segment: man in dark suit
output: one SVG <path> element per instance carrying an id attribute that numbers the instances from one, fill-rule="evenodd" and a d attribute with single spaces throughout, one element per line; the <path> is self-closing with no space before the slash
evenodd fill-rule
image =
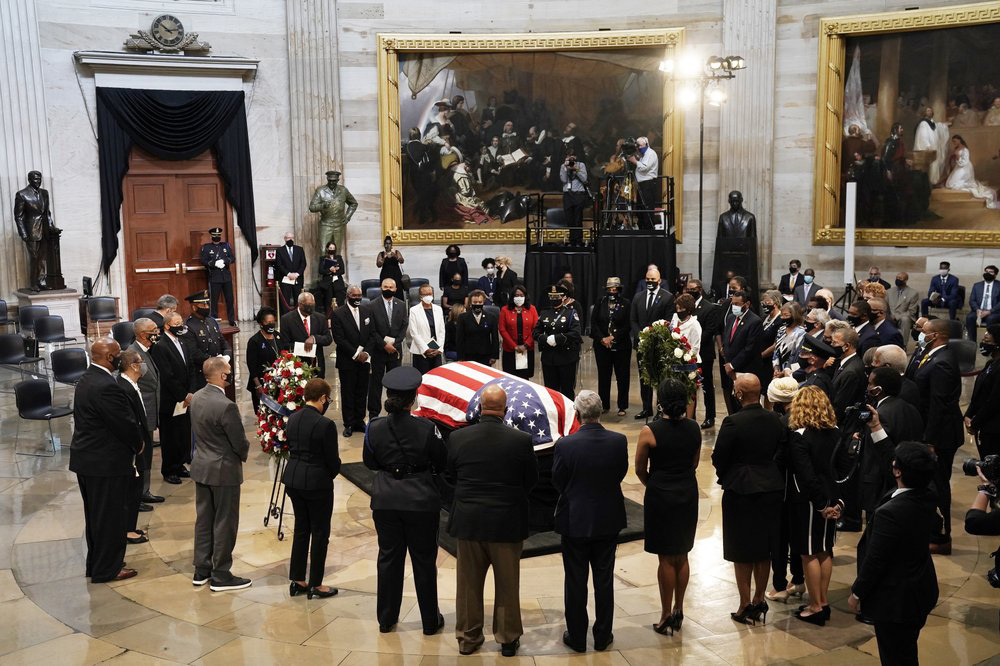
<path id="1" fill-rule="evenodd" d="M 934 565 L 927 545 L 928 535 L 934 520 L 934 497 L 928 486 L 935 473 L 934 455 L 927 446 L 914 442 L 905 442 L 896 447 L 892 469 L 897 488 L 883 497 L 867 527 L 858 547 L 859 558 L 858 571 L 848 602 L 853 611 L 861 611 L 873 621 L 882 664 L 918 664 L 918 635 L 938 598 L 938 587 Z"/>
<path id="2" fill-rule="evenodd" d="M 382 411 L 382 379 L 385 373 L 401 365 L 404 340 L 408 329 L 408 312 L 403 301 L 396 297 L 397 287 L 395 280 L 391 278 L 386 278 L 381 283 L 382 297 L 374 300 L 369 304 L 372 322 L 369 339 L 366 348 L 371 357 L 371 374 L 368 392 L 368 407 L 369 419 L 377 417 Z"/>
<path id="3" fill-rule="evenodd" d="M 325 347 L 333 343 L 333 338 L 330 332 L 325 315 L 314 313 L 315 307 L 315 297 L 309 292 L 303 292 L 298 296 L 296 309 L 283 315 L 280 320 L 280 327 L 283 338 L 287 340 L 290 350 L 294 352 L 294 343 L 303 343 L 305 353 L 315 352 L 315 358 L 304 357 L 304 360 L 317 367 L 319 377 L 325 377 Z"/>
<path id="4" fill-rule="evenodd" d="M 142 390 L 138 383 L 143 374 L 143 367 L 146 363 L 138 352 L 129 349 L 121 352 L 119 364 L 119 376 L 116 380 L 125 392 L 132 414 L 138 426 L 138 431 L 142 441 L 141 451 L 133 458 L 137 474 L 133 481 L 133 487 L 129 493 L 127 527 L 128 525 L 127 542 L 131 544 L 139 544 L 149 542 L 145 534 L 137 529 L 137 520 L 143 492 L 143 479 L 148 473 L 148 466 L 145 456 L 145 451 L 153 448 L 152 434 L 146 419 L 146 410 Z"/>
<path id="5" fill-rule="evenodd" d="M 977 340 L 977 328 L 981 326 L 985 327 L 995 323 L 1000 323 L 1000 285 L 996 281 L 998 269 L 994 264 L 985 267 L 983 275 L 983 281 L 977 282 L 973 285 L 969 301 L 970 310 L 966 317 L 966 329 L 970 340 Z"/>
<path id="6" fill-rule="evenodd" d="M 924 324 L 923 329 L 927 346 L 913 377 L 920 391 L 921 406 L 920 411 L 925 417 L 924 431 L 922 441 L 932 446 L 937 457 L 937 472 L 934 478 L 934 485 L 943 522 L 941 533 L 932 540 L 932 551 L 941 554 L 951 554 L 951 518 L 950 514 L 951 496 L 950 480 L 955 453 L 964 441 L 963 417 L 959 404 L 962 386 L 958 360 L 953 349 L 949 348 L 949 320 L 935 319 Z"/>
<path id="7" fill-rule="evenodd" d="M 957 277 L 950 274 L 950 262 L 942 261 L 939 265 L 939 274 L 932 277 L 928 291 L 928 296 L 921 301 L 921 315 L 927 317 L 929 306 L 948 308 L 950 319 L 956 319 L 957 310 L 962 304 L 959 288 L 959 281 Z"/>
<path id="8" fill-rule="evenodd" d="M 869 275 L 867 279 L 868 282 L 880 284 L 886 289 L 887 293 L 891 286 L 886 280 L 882 279 L 879 267 L 875 266 L 871 266 L 869 270 Z"/>
<path id="9" fill-rule="evenodd" d="M 789 262 L 789 272 L 780 277 L 778 289 L 786 302 L 794 300 L 795 289 L 802 283 L 802 280 L 799 271 L 801 267 L 801 260 L 794 259 Z"/>
<path id="10" fill-rule="evenodd" d="M 137 381 L 141 392 L 149 438 L 152 442 L 152 431 L 159 427 L 159 419 L 161 398 L 160 377 L 158 369 L 150 351 L 159 336 L 157 325 L 149 318 L 140 318 L 134 322 L 135 339 L 127 350 L 138 352 L 146 369 Z M 144 449 L 142 454 L 144 465 L 142 488 L 142 502 L 149 504 L 163 502 L 165 497 L 153 495 L 150 491 L 152 460 L 152 444 Z"/>
<path id="11" fill-rule="evenodd" d="M 614 613 L 614 568 L 618 533 L 627 525 L 621 483 L 628 470 L 628 444 L 625 436 L 605 429 L 600 423 L 602 399 L 592 391 L 585 390 L 575 397 L 574 407 L 581 424 L 577 433 L 561 438 L 555 445 L 551 482 L 560 493 L 555 512 L 555 531 L 561 535 L 562 556 L 565 575 L 565 612 L 567 629 L 563 635 L 563 643 L 577 652 L 586 652 L 588 623 L 587 604 L 587 586 L 589 570 L 594 572 L 595 620 L 593 630 L 595 650 L 606 650 L 613 640 L 612 628 Z"/>
<path id="12" fill-rule="evenodd" d="M 879 345 L 879 337 L 871 323 L 872 312 L 869 303 L 863 300 L 858 300 L 850 305 L 847 315 L 847 320 L 858 334 L 859 338 L 857 349 L 859 353 L 864 354 L 868 349 Z"/>
<path id="13" fill-rule="evenodd" d="M 155 311 L 148 316 L 156 325 L 161 335 L 164 330 L 164 323 L 166 318 L 171 314 L 176 311 L 179 304 L 178 299 L 169 294 L 163 294 L 157 301 Z"/>
<path id="14" fill-rule="evenodd" d="M 802 283 L 795 287 L 794 291 L 793 300 L 798 303 L 806 310 L 809 300 L 815 296 L 818 290 L 823 287 L 815 282 L 815 274 L 813 268 L 806 268 L 802 278 Z"/>
<path id="15" fill-rule="evenodd" d="M 337 353 L 336 366 L 338 371 L 344 428 L 343 435 L 350 438 L 356 429 L 364 433 L 366 404 L 371 370 L 370 357 L 365 348 L 370 342 L 372 323 L 370 309 L 361 306 L 362 297 L 360 287 L 356 285 L 349 285 L 347 292 L 347 304 L 334 309 L 331 318 L 331 331 L 336 345 Z"/>
<path id="16" fill-rule="evenodd" d="M 905 376 L 908 363 L 908 359 L 904 350 L 896 345 L 884 345 L 877 348 L 872 360 L 873 367 L 890 367 L 901 376 L 901 386 L 897 397 L 919 410 L 920 402 L 919 389 L 913 380 Z M 922 433 L 923 416 L 919 420 L 920 428 L 920 433 Z M 916 435 L 912 438 L 919 442 L 920 436 Z"/>
<path id="17" fill-rule="evenodd" d="M 721 380 L 723 393 L 729 415 L 740 409 L 740 404 L 732 395 L 734 381 L 737 373 L 747 373 L 759 375 L 761 362 L 759 340 L 762 334 L 762 320 L 751 308 L 746 292 L 736 291 L 730 295 L 730 311 L 725 313 L 720 333 L 722 341 L 722 353 L 721 358 L 724 362 Z"/>
<path id="18" fill-rule="evenodd" d="M 876 335 L 878 344 L 869 347 L 879 346 L 892 344 L 904 349 L 906 348 L 900 331 L 891 320 L 888 315 L 888 305 L 885 299 L 877 298 L 873 298 L 868 301 L 871 311 L 871 325 Z"/>
<path id="19" fill-rule="evenodd" d="M 459 356 L 459 360 L 479 362 L 485 365 L 494 365 L 499 354 L 499 347 L 498 318 L 491 313 L 484 311 L 486 296 L 482 290 L 476 289 L 469 294 L 470 307 L 459 316 L 455 326 L 456 336 L 456 346 Z"/>
<path id="20" fill-rule="evenodd" d="M 279 313 L 287 313 L 296 307 L 298 297 L 302 290 L 307 264 L 305 252 L 302 247 L 295 245 L 293 232 L 287 232 L 284 236 L 285 246 L 276 250 L 274 269 L 275 273 L 275 278 L 278 282 L 281 296 L 278 309 Z"/>
<path id="21" fill-rule="evenodd" d="M 179 484 L 181 478 L 190 476 L 184 465 L 189 459 L 191 445 L 190 430 L 190 418 L 187 410 L 192 396 L 191 387 L 193 372 L 191 367 L 193 352 L 182 339 L 186 331 L 181 315 L 173 311 L 165 320 L 164 334 L 151 349 L 150 353 L 157 367 L 160 377 L 161 397 L 158 422 L 160 431 L 161 473 L 165 481 L 172 484 Z"/>
<path id="22" fill-rule="evenodd" d="M 832 378 L 833 397 L 832 401 L 839 425 L 843 426 L 846 408 L 864 400 L 867 381 L 864 370 L 864 364 L 858 348 L 858 333 L 852 329 L 835 329 L 832 335 L 832 345 L 835 351 L 840 351 L 840 357 L 836 365 Z"/>
<path id="23" fill-rule="evenodd" d="M 193 378 L 192 391 L 197 391 L 207 383 L 202 371 L 204 361 L 214 356 L 224 356 L 227 360 L 231 358 L 231 350 L 222 334 L 218 321 L 210 315 L 210 300 L 209 293 L 205 289 L 185 297 L 185 300 L 191 303 L 192 313 L 185 322 L 187 329 L 185 340 L 193 353 L 192 358 Z"/>
<path id="24" fill-rule="evenodd" d="M 120 345 L 111 338 L 100 338 L 90 348 L 91 364 L 79 381 L 74 392 L 74 431 L 70 454 L 69 471 L 76 473 L 84 507 L 85 533 L 88 550 L 86 560 L 86 575 L 95 584 L 134 577 L 138 572 L 124 567 L 129 494 L 134 489 L 135 477 L 134 457 L 141 449 L 142 437 L 125 393 L 111 372 L 118 364 Z"/>
<path id="25" fill-rule="evenodd" d="M 714 383 L 714 365 L 716 357 L 716 338 L 720 335 L 723 317 L 725 313 L 721 307 L 708 300 L 704 293 L 703 285 L 700 280 L 692 279 L 687 283 L 686 292 L 695 298 L 695 315 L 702 328 L 702 343 L 700 349 L 705 418 L 701 425 L 702 430 L 713 427 L 716 411 L 716 403 Z"/>
<path id="26" fill-rule="evenodd" d="M 619 277 L 608 277 L 606 284 L 606 295 L 597 302 L 592 311 L 590 323 L 590 336 L 593 340 L 593 353 L 598 372 L 598 392 L 604 404 L 604 412 L 611 409 L 610 395 L 612 372 L 615 376 L 617 387 L 617 403 L 619 416 L 624 416 L 628 407 L 631 375 L 630 366 L 632 352 L 630 322 L 631 301 L 623 297 L 621 281 Z"/>
<path id="27" fill-rule="evenodd" d="M 239 522 L 240 488 L 243 481 L 242 464 L 247 461 L 249 446 L 237 405 L 225 395 L 225 388 L 232 375 L 230 364 L 224 358 L 212 357 L 204 362 L 203 370 L 208 384 L 194 394 L 191 403 L 191 419 L 196 445 L 191 467 L 191 478 L 196 484 L 195 504 L 196 516 L 194 539 L 194 567 L 193 584 L 199 586 L 209 582 L 211 591 L 228 591 L 248 588 L 251 580 L 235 576 L 230 571 Z"/>
<path id="28" fill-rule="evenodd" d="M 233 289 L 233 283 L 230 266 L 235 260 L 235 252 L 229 243 L 222 240 L 223 229 L 217 226 L 209 230 L 212 242 L 202 245 L 200 252 L 200 259 L 208 274 L 208 286 L 211 302 L 211 318 L 218 318 L 218 298 L 221 291 L 225 300 L 227 316 L 230 325 L 235 325 L 235 315 Z"/>
<path id="29" fill-rule="evenodd" d="M 487 571 L 492 565 L 495 581 L 495 597 L 493 615 L 493 633 L 505 656 L 515 656 L 523 632 L 519 599 L 519 565 L 523 541 L 529 535 L 530 515 L 529 492 L 538 480 L 538 469 L 531 435 L 505 426 L 501 420 L 506 414 L 507 396 L 499 386 L 495 384 L 486 388 L 481 395 L 481 416 L 480 423 L 456 430 L 450 437 L 446 475 L 455 485 L 454 505 L 449 517 L 448 533 L 457 540 L 457 587 L 456 634 L 461 655 L 473 654 L 483 643 L 483 585 Z"/>
<path id="30" fill-rule="evenodd" d="M 672 293 L 661 287 L 661 277 L 658 270 L 650 268 L 645 275 L 646 291 L 635 296 L 631 304 L 630 323 L 633 347 L 638 350 L 639 340 L 641 331 L 656 321 L 664 319 L 669 321 L 674 313 L 674 297 Z M 647 419 L 653 415 L 653 388 L 640 381 L 640 391 L 643 409 L 634 417 L 638 420 Z M 637 352 L 637 364 L 641 367 L 642 362 L 641 357 Z"/>

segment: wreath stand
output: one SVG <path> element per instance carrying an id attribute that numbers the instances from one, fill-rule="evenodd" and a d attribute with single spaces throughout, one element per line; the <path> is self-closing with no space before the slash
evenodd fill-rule
<path id="1" fill-rule="evenodd" d="M 275 476 L 272 485 L 272 489 L 268 508 L 263 521 L 264 527 L 268 526 L 272 518 L 277 520 L 277 537 L 280 542 L 284 539 L 283 524 L 283 520 L 286 495 L 286 488 L 282 482 L 282 478 L 285 467 L 287 463 L 287 459 L 282 457 L 277 460 L 275 467 Z"/>

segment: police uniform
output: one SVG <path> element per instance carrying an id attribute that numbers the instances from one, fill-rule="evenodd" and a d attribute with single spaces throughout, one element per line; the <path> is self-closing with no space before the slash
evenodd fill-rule
<path id="1" fill-rule="evenodd" d="M 832 405 L 834 394 L 832 378 L 826 368 L 820 368 L 819 370 L 809 373 L 803 378 L 796 377 L 800 382 L 800 388 L 807 386 L 815 386 L 825 392 Z M 800 353 L 811 354 L 825 361 L 836 356 L 838 352 L 822 340 L 806 335 L 800 349 Z"/>
<path id="2" fill-rule="evenodd" d="M 405 559 L 408 551 L 425 635 L 436 633 L 444 624 L 438 608 L 436 559 L 441 497 L 434 474 L 446 466 L 447 452 L 441 434 L 431 421 L 402 412 L 372 419 L 366 433 L 363 451 L 363 463 L 375 472 L 370 504 L 378 538 L 377 618 L 382 633 L 390 631 L 398 622 L 402 597 Z M 415 391 L 422 379 L 418 370 L 402 365 L 385 374 L 382 385 L 389 391 Z"/>
<path id="3" fill-rule="evenodd" d="M 601 398 L 604 412 L 611 408 L 610 393 L 612 373 L 617 379 L 617 405 L 620 412 L 628 409 L 631 376 L 630 367 L 632 353 L 630 319 L 631 302 L 621 296 L 621 280 L 615 276 L 607 279 L 606 290 L 616 289 L 617 293 L 614 299 L 610 294 L 597 303 L 591 316 L 590 335 L 593 340 L 593 353 L 598 372 L 598 393 Z M 610 348 L 604 345 L 603 340 L 610 336 L 612 340 Z"/>
<path id="4" fill-rule="evenodd" d="M 184 337 L 192 352 L 193 376 L 192 393 L 204 387 L 207 383 L 203 373 L 203 362 L 209 358 L 221 355 L 230 356 L 231 352 L 226 343 L 217 320 L 209 316 L 201 317 L 193 314 L 185 321 L 188 331 Z M 209 297 L 208 292 L 203 290 L 189 296 L 184 299 L 191 303 L 193 308 L 207 308 L 209 304 Z"/>
<path id="5" fill-rule="evenodd" d="M 559 305 L 542 311 L 534 330 L 536 345 L 541 351 L 541 359 L 544 385 L 548 388 L 559 391 L 570 399 L 574 399 L 577 368 L 580 355 L 582 336 L 580 317 L 573 305 Z M 550 303 L 557 297 L 561 299 L 564 293 L 553 287 L 549 294 Z"/>
<path id="6" fill-rule="evenodd" d="M 201 246 L 200 255 L 201 263 L 205 266 L 208 273 L 208 286 L 210 297 L 210 309 L 212 318 L 218 317 L 218 296 L 221 291 L 225 300 L 227 316 L 230 324 L 235 324 L 235 315 L 232 279 L 230 266 L 235 260 L 235 256 L 232 246 L 227 242 L 221 241 L 222 227 L 214 227 L 210 231 L 214 241 Z M 217 265 L 220 261 L 224 263 L 221 268 Z M 221 242 L 214 242 L 216 237 Z"/>

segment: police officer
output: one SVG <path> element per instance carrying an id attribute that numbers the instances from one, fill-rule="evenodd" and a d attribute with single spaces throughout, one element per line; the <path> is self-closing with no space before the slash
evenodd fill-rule
<path id="1" fill-rule="evenodd" d="M 409 552 L 424 635 L 435 635 L 445 624 L 439 611 L 437 593 L 437 540 L 441 499 L 435 475 L 446 466 L 447 452 L 441 434 L 430 420 L 409 415 L 423 376 L 411 366 L 400 366 L 386 373 L 382 383 L 386 391 L 385 406 L 388 416 L 371 419 L 364 439 L 363 464 L 376 472 L 371 495 L 371 507 L 378 539 L 377 616 L 381 633 L 391 632 L 398 622 L 402 597 L 405 559 Z"/>
<path id="2" fill-rule="evenodd" d="M 192 306 L 192 314 L 188 317 L 186 324 L 188 331 L 183 338 L 189 343 L 189 347 L 192 352 L 193 377 L 192 392 L 204 387 L 207 383 L 203 373 L 203 364 L 206 359 L 216 356 L 224 356 L 228 363 L 231 356 L 231 352 L 222 334 L 217 320 L 211 317 L 209 305 L 210 299 L 208 291 L 202 290 L 185 298 Z"/>
<path id="3" fill-rule="evenodd" d="M 598 392 L 603 404 L 603 412 L 610 410 L 610 391 L 612 371 L 617 381 L 617 396 L 618 416 L 624 416 L 628 407 L 631 375 L 630 366 L 632 349 L 630 337 L 630 301 L 622 296 L 622 287 L 620 277 L 609 277 L 606 284 L 607 295 L 595 305 L 591 318 L 590 335 L 593 340 L 593 352 L 598 371 Z"/>
<path id="4" fill-rule="evenodd" d="M 807 386 L 815 386 L 823 390 L 832 403 L 834 399 L 834 390 L 831 374 L 825 366 L 828 359 L 837 357 L 838 355 L 835 349 L 821 339 L 806 335 L 803 339 L 799 354 L 800 369 L 794 372 L 792 376 L 800 381 L 800 388 Z"/>
<path id="5" fill-rule="evenodd" d="M 229 325 L 235 325 L 235 316 L 232 277 L 229 266 L 235 261 L 235 256 L 232 246 L 227 242 L 222 242 L 222 235 L 223 231 L 221 227 L 215 227 L 209 230 L 213 242 L 204 244 L 201 248 L 200 255 L 201 263 L 205 266 L 208 273 L 208 287 L 210 295 L 211 315 L 215 319 L 218 315 L 217 304 L 220 290 L 224 295 Z"/>
<path id="6" fill-rule="evenodd" d="M 537 347 L 541 349 L 541 358 L 544 385 L 548 388 L 558 391 L 573 400 L 575 394 L 575 384 L 582 339 L 581 322 L 573 301 L 574 288 L 572 283 L 564 279 L 551 287 L 548 295 L 550 307 L 542 311 L 533 332 Z"/>

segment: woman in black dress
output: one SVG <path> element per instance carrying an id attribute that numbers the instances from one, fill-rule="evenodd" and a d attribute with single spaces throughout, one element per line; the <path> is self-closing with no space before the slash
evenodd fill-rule
<path id="1" fill-rule="evenodd" d="M 315 378 L 308 381 L 304 389 L 305 406 L 290 415 L 286 428 L 289 458 L 282 479 L 292 503 L 295 517 L 295 525 L 289 569 L 291 597 L 306 591 L 309 599 L 336 596 L 338 589 L 322 585 L 331 526 L 333 503 L 333 481 L 339 472 L 341 464 L 339 455 L 337 431 L 335 422 L 323 416 L 330 403 L 331 387 L 325 380 Z M 311 561 L 306 581 L 307 555 Z"/>
<path id="2" fill-rule="evenodd" d="M 663 634 L 679 630 L 683 619 L 683 600 L 689 577 L 688 553 L 693 546 L 698 516 L 698 488 L 695 472 L 700 459 L 701 433 L 698 425 L 694 420 L 686 418 L 687 400 L 686 387 L 678 379 L 668 378 L 658 388 L 659 405 L 664 417 L 641 428 L 636 455 L 636 474 L 645 487 L 644 508 L 645 550 L 659 556 L 658 580 L 662 607 L 660 620 L 653 630 Z"/>
<path id="3" fill-rule="evenodd" d="M 733 395 L 742 408 L 722 422 L 713 451 L 712 460 L 724 491 L 722 499 L 723 553 L 726 560 L 734 563 L 735 576 L 740 598 L 737 611 L 731 614 L 732 620 L 745 624 L 766 621 L 768 606 L 764 598 L 773 554 L 778 548 L 784 487 L 784 476 L 776 461 L 787 439 L 787 428 L 778 415 L 763 408 L 760 403 L 760 385 L 755 375 L 743 372 L 734 380 Z M 755 583 L 755 591 L 751 599 L 751 578 Z"/>
<path id="4" fill-rule="evenodd" d="M 494 302 L 497 306 L 501 307 L 508 304 L 513 296 L 514 289 L 519 283 L 518 276 L 511 266 L 512 260 L 506 256 L 496 256 L 497 276 L 497 282 L 496 291 L 494 295 Z"/>
<path id="5" fill-rule="evenodd" d="M 333 307 L 337 307 L 346 303 L 346 293 L 347 289 L 345 265 L 342 256 L 338 254 L 338 249 L 332 240 L 326 247 L 326 254 L 320 258 L 318 272 L 320 283 L 320 311 L 328 317 Z"/>
<path id="6" fill-rule="evenodd" d="M 461 252 L 459 246 L 454 244 L 448 246 L 446 250 L 446 258 L 442 260 L 439 271 L 439 287 L 442 291 L 451 284 L 453 276 L 457 273 L 461 276 L 461 284 L 464 285 L 468 282 L 468 267 L 465 259 L 460 257 Z"/>
<path id="7" fill-rule="evenodd" d="M 462 305 L 468 308 L 468 301 L 469 289 L 464 281 L 460 272 L 456 271 L 450 280 L 449 284 L 443 288 L 441 300 L 441 304 L 445 314 L 447 315 L 455 305 Z"/>
<path id="8" fill-rule="evenodd" d="M 788 490 L 789 498 L 791 550 L 801 554 L 810 603 L 795 614 L 798 619 L 821 626 L 831 617 L 827 595 L 833 567 L 832 553 L 836 532 L 836 523 L 843 511 L 844 503 L 834 478 L 834 469 L 839 466 L 834 458 L 835 454 L 845 450 L 837 444 L 840 436 L 833 408 L 823 389 L 813 386 L 804 386 L 797 393 L 791 403 L 789 414 L 789 427 L 793 430 L 788 447 L 792 477 Z"/>
<path id="9" fill-rule="evenodd" d="M 1000 324 L 990 324 L 979 346 L 980 353 L 987 358 L 986 365 L 976 378 L 972 395 L 965 414 L 964 423 L 967 431 L 975 436 L 980 460 L 986 456 L 1000 453 L 1000 412 L 997 408 L 1000 403 Z"/>
<path id="10" fill-rule="evenodd" d="M 401 293 L 404 289 L 401 266 L 405 262 L 401 253 L 393 247 L 391 236 L 387 235 L 384 240 L 384 250 L 379 252 L 376 261 L 376 266 L 381 268 L 379 279 L 382 280 L 389 278 L 393 279 L 396 284 L 397 293 Z"/>
<path id="11" fill-rule="evenodd" d="M 264 306 L 257 312 L 256 319 L 260 330 L 248 340 L 246 355 L 248 378 L 246 389 L 250 392 L 255 414 L 259 411 L 260 399 L 259 395 L 264 383 L 264 374 L 272 365 L 282 350 L 287 348 L 276 327 L 277 317 L 274 309 Z"/>

